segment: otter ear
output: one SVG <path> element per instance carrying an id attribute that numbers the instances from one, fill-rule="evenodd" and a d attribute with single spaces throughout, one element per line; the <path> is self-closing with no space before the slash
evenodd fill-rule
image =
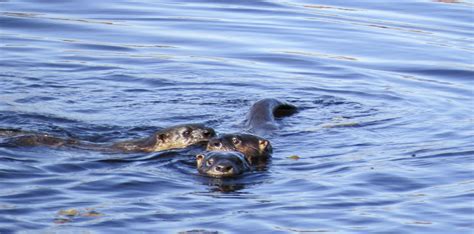
<path id="1" fill-rule="evenodd" d="M 197 166 L 199 167 L 201 166 L 203 159 L 204 161 L 205 155 L 203 154 L 199 154 L 195 156 L 197 157 L 196 158 Z"/>
<path id="2" fill-rule="evenodd" d="M 267 140 L 259 140 L 259 147 L 260 151 L 265 151 L 269 146 L 269 141 Z"/>
<path id="3" fill-rule="evenodd" d="M 199 154 L 197 155 L 196 156 L 196 160 L 200 160 L 204 159 L 205 155 L 203 154 Z"/>

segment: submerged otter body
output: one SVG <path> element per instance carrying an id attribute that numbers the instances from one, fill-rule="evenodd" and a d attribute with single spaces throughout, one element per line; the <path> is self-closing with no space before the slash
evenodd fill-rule
<path id="1" fill-rule="evenodd" d="M 197 168 L 199 173 L 213 177 L 221 178 L 224 177 L 231 177 L 239 175 L 245 172 L 250 170 L 250 166 L 242 153 L 234 151 L 225 152 L 223 151 L 212 151 L 199 154 L 196 156 Z"/>
<path id="2" fill-rule="evenodd" d="M 31 132 L 24 131 L 19 129 L 8 129 L 0 128 L 0 137 L 12 137 L 16 136 L 21 135 L 31 134 Z"/>
<path id="3" fill-rule="evenodd" d="M 115 152 L 113 151 L 128 152 L 153 152 L 171 149 L 177 149 L 201 143 L 205 143 L 210 139 L 216 135 L 213 129 L 201 124 L 184 124 L 166 128 L 158 131 L 151 136 L 143 139 L 120 142 L 110 145 L 109 146 L 83 142 L 72 138 L 62 138 L 46 134 L 41 134 L 26 132 L 20 130 L 0 129 L 0 136 L 5 137 L 10 137 L 6 140 L 6 144 L 12 146 L 23 146 L 27 147 L 36 146 L 62 147 L 66 146 L 84 149 L 106 151 Z"/>
<path id="4" fill-rule="evenodd" d="M 297 112 L 297 108 L 293 105 L 273 98 L 267 98 L 258 101 L 252 105 L 246 118 L 245 123 L 247 131 L 254 133 L 258 135 L 265 135 L 269 133 L 269 132 L 278 128 L 276 123 L 275 118 L 285 117 L 293 114 Z"/>
<path id="5" fill-rule="evenodd" d="M 11 146 L 17 146 L 26 147 L 39 146 L 41 145 L 53 147 L 71 146 L 80 144 L 81 143 L 77 140 L 68 138 L 69 139 L 65 139 L 58 137 L 46 134 L 33 134 L 29 133 L 31 134 L 18 136 L 9 139 L 7 140 L 7 144 Z"/>

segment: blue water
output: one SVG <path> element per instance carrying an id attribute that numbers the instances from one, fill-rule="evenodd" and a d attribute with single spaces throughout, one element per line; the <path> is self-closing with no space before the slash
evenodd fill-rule
<path id="1" fill-rule="evenodd" d="M 235 179 L 218 180 L 199 176 L 193 158 L 199 148 L 155 153 L 115 154 L 67 148 L 0 148 L 0 233 L 86 233 L 139 232 L 171 233 L 200 231 L 233 233 L 474 233 L 474 52 L 474 4 L 471 0 L 451 1 L 408 0 L 392 1 L 258 1 L 212 1 L 206 0 L 184 1 L 109 0 L 95 1 L 24 1 L 0 0 L 0 127 L 51 133 L 104 144 L 147 136 L 158 129 L 176 124 L 196 122 L 209 124 L 219 133 L 242 132 L 242 121 L 251 104 L 262 98 L 273 97 L 288 101 L 301 108 L 297 114 L 279 121 L 280 129 L 268 137 L 274 148 L 273 160 L 266 170 L 253 172 Z"/>

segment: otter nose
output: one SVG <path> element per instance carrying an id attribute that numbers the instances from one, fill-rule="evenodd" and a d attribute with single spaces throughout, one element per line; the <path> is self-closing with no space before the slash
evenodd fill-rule
<path id="1" fill-rule="evenodd" d="M 232 166 L 230 165 L 217 165 L 215 168 L 217 171 L 225 173 L 230 171 L 232 170 Z"/>
<path id="2" fill-rule="evenodd" d="M 204 129 L 203 132 L 203 136 L 207 137 L 211 137 L 215 135 L 214 131 L 211 129 Z"/>

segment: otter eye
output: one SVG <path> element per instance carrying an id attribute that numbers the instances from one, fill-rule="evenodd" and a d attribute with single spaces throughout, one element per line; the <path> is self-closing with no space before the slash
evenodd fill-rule
<path id="1" fill-rule="evenodd" d="M 234 137 L 233 136 L 232 141 L 234 145 L 240 144 L 241 141 L 236 137 Z"/>
<path id="2" fill-rule="evenodd" d="M 188 129 L 188 130 L 183 131 L 182 134 L 184 137 L 188 137 L 191 133 L 191 130 Z"/>
<path id="3" fill-rule="evenodd" d="M 206 165 L 209 166 L 211 166 L 212 165 L 214 160 L 212 159 L 210 159 L 206 161 Z"/>

